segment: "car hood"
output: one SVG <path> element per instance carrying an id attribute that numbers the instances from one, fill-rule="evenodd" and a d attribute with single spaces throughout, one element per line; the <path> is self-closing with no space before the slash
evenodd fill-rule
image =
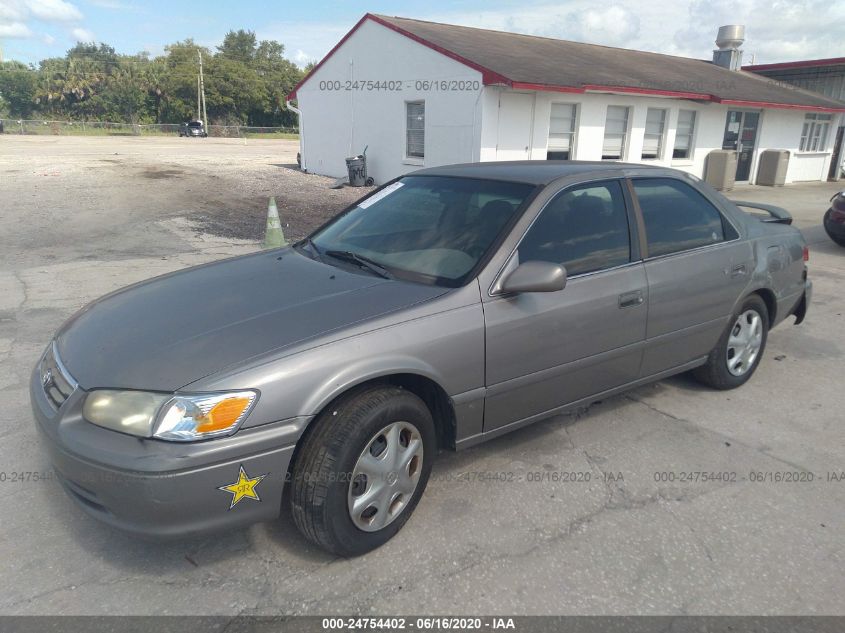
<path id="1" fill-rule="evenodd" d="M 57 337 L 59 354 L 66 367 L 82 388 L 120 388 L 172 391 L 251 357 L 292 346 L 353 324 L 407 307 L 443 294 L 445 288 L 389 280 L 339 269 L 313 260 L 293 250 L 288 249 L 245 256 L 188 269 L 136 284 L 101 298 L 81 310 L 62 327 Z"/>

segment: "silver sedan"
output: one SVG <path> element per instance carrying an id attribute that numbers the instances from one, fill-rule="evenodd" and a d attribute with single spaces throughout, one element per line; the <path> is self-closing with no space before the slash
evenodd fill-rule
<path id="1" fill-rule="evenodd" d="M 438 450 L 465 448 L 558 413 L 687 370 L 715 389 L 731 389 L 749 380 L 762 359 L 768 330 L 793 314 L 800 323 L 810 302 L 806 244 L 785 210 L 763 206 L 744 211 L 695 178 L 671 169 L 608 163 L 526 162 L 460 165 L 423 170 L 395 180 L 351 206 L 299 244 L 172 273 L 117 291 L 87 306 L 62 326 L 31 374 L 31 399 L 37 423 L 64 487 L 86 512 L 111 525 L 138 535 L 164 537 L 233 528 L 277 517 L 288 500 L 296 524 L 312 542 L 341 555 L 358 555 L 384 543 L 399 531 L 421 498 Z"/>

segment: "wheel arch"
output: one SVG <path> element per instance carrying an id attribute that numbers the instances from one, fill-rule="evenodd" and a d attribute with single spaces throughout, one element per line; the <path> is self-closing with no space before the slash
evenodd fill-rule
<path id="1" fill-rule="evenodd" d="M 422 371 L 418 368 L 402 368 L 404 369 L 384 370 L 360 376 L 355 379 L 344 382 L 333 381 L 333 389 L 325 391 L 311 401 L 310 409 L 315 412 L 313 418 L 306 427 L 297 444 L 301 444 L 303 439 L 308 433 L 314 422 L 341 399 L 361 390 L 380 385 L 395 386 L 406 390 L 420 398 L 425 404 L 432 416 L 437 434 L 438 447 L 454 449 L 456 440 L 457 418 L 452 400 L 438 379 L 429 372 Z"/>
<path id="2" fill-rule="evenodd" d="M 766 306 L 768 314 L 768 327 L 771 328 L 776 321 L 777 317 L 777 299 L 775 293 L 770 289 L 766 287 L 761 287 L 749 293 L 748 296 L 755 294 L 761 297 Z"/>

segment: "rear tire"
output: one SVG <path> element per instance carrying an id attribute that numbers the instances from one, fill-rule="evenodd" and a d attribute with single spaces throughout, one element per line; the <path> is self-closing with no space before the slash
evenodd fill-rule
<path id="1" fill-rule="evenodd" d="M 335 554 L 348 557 L 362 554 L 383 545 L 398 532 L 413 512 L 426 487 L 437 447 L 435 428 L 431 414 L 422 400 L 412 393 L 394 386 L 380 385 L 352 392 L 332 405 L 314 421 L 295 460 L 292 471 L 291 506 L 295 524 L 308 540 Z"/>
<path id="2" fill-rule="evenodd" d="M 752 294 L 744 300 L 737 312 L 732 316 L 725 331 L 709 355 L 706 363 L 693 371 L 693 375 L 701 382 L 713 388 L 723 390 L 736 388 L 748 381 L 756 370 L 765 349 L 769 325 L 768 310 L 764 301 L 758 294 Z"/>

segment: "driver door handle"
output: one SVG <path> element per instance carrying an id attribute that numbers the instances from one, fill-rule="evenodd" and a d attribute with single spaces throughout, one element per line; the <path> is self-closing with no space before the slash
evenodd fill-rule
<path id="1" fill-rule="evenodd" d="M 629 292 L 619 295 L 619 308 L 634 307 L 644 303 L 644 298 L 642 290 L 638 290 Z"/>

